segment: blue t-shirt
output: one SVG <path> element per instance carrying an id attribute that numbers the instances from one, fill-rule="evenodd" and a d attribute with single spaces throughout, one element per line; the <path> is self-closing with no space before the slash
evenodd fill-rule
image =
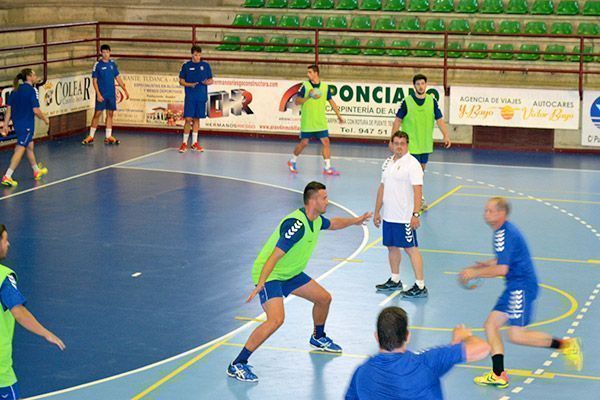
<path id="1" fill-rule="evenodd" d="M 400 119 L 404 119 L 408 111 L 407 106 L 405 101 L 403 100 L 395 116 Z M 438 101 L 434 97 L 434 117 L 436 121 L 444 117 L 439 108 Z M 422 106 L 426 100 L 417 98 L 415 94 L 411 93 L 410 95 L 418 106 Z"/>
<path id="2" fill-rule="evenodd" d="M 25 304 L 26 300 L 17 287 L 16 279 L 13 275 L 9 275 L 2 283 L 0 287 L 0 302 L 3 311 L 10 310 L 16 306 Z"/>
<path id="3" fill-rule="evenodd" d="M 28 83 L 22 83 L 17 90 L 12 92 L 8 98 L 7 105 L 11 107 L 11 118 L 15 127 L 18 128 L 22 126 L 29 127 L 33 127 L 35 124 L 35 116 L 33 109 L 40 108 L 38 90 Z"/>
<path id="4" fill-rule="evenodd" d="M 185 87 L 185 96 L 198 100 L 205 101 L 208 99 L 207 94 L 208 93 L 206 85 L 202 84 L 203 81 L 212 78 L 212 72 L 209 64 L 203 60 L 198 63 L 195 63 L 191 61 L 183 63 L 178 77 L 183 79 L 188 83 L 199 83 L 194 87 Z"/>
<path id="5" fill-rule="evenodd" d="M 455 365 L 465 361 L 466 357 L 463 343 L 437 347 L 418 353 L 407 351 L 403 353 L 381 353 L 369 359 L 355 371 L 345 397 L 346 400 L 441 400 L 443 396 L 440 379 L 446 373 Z"/>
<path id="6" fill-rule="evenodd" d="M 505 278 L 507 288 L 520 288 L 524 286 L 527 288 L 537 287 L 538 282 L 535 270 L 527 244 L 523 236 L 516 226 L 507 220 L 499 229 L 494 232 L 494 236 L 493 245 L 497 260 L 498 265 L 508 265 L 508 272 Z"/>
<path id="7" fill-rule="evenodd" d="M 280 229 L 280 237 L 276 245 L 279 248 L 286 253 L 298 242 L 302 239 L 306 228 L 300 219 L 293 218 L 289 218 L 282 223 Z M 331 224 L 330 220 L 322 216 L 320 216 L 322 223 L 321 230 L 328 230 Z M 313 228 L 313 221 L 311 221 L 307 218 L 311 231 Z M 306 215 L 305 209 L 301 207 L 301 211 Z"/>
<path id="8" fill-rule="evenodd" d="M 298 93 L 298 97 L 303 98 L 304 98 L 305 94 L 305 90 L 304 85 L 302 85 Z M 319 84 L 316 84 L 311 81 L 308 82 L 313 86 L 311 87 L 315 88 L 320 89 L 321 83 L 320 81 Z M 327 100 L 331 100 L 332 99 L 331 88 L 328 91 L 327 96 Z"/>
<path id="9" fill-rule="evenodd" d="M 97 79 L 98 86 L 102 97 L 116 98 L 115 79 L 120 74 L 116 63 L 112 60 L 107 61 L 99 60 L 94 65 L 91 77 Z"/>

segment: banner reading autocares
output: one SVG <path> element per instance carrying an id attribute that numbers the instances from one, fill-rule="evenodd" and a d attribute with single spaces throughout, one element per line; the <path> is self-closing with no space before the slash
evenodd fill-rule
<path id="1" fill-rule="evenodd" d="M 525 89 L 521 88 L 502 88 L 468 87 L 452 86 L 450 100 L 450 123 L 457 125 L 469 125 L 559 129 L 578 129 L 580 106 L 578 91 Z"/>
<path id="2" fill-rule="evenodd" d="M 202 122 L 202 129 L 221 130 L 231 130 L 280 134 L 298 134 L 300 127 L 300 106 L 293 103 L 301 85 L 300 81 L 281 80 L 217 78 L 214 84 L 209 87 L 209 98 L 207 104 L 208 118 Z M 395 114 L 402 100 L 412 89 L 412 85 L 394 85 L 374 83 L 362 83 L 328 82 L 334 100 L 338 106 L 345 120 L 345 124 L 339 124 L 333 110 L 328 106 L 327 114 L 329 123 L 330 135 L 335 136 L 385 138 L 389 136 Z M 115 123 L 122 125 L 139 125 L 169 127 L 180 127 L 184 124 L 183 113 L 184 90 L 179 84 L 177 75 L 123 75 L 130 95 L 129 101 L 123 101 L 119 95 L 119 109 L 115 116 Z M 439 101 L 439 107 L 443 110 L 444 100 L 441 87 L 431 87 L 427 90 Z"/>

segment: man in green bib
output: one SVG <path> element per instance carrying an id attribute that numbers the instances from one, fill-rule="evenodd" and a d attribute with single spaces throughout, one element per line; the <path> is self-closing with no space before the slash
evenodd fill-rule
<path id="1" fill-rule="evenodd" d="M 248 357 L 284 323 L 284 298 L 291 294 L 301 297 L 313 303 L 314 330 L 309 342 L 312 347 L 325 352 L 341 353 L 342 348 L 326 335 L 324 329 L 332 297 L 322 286 L 303 272 L 316 245 L 321 230 L 338 230 L 354 225 L 360 225 L 367 222 L 371 216 L 370 211 L 356 218 L 323 218 L 328 204 L 326 186 L 318 182 L 311 182 L 303 190 L 304 207 L 294 211 L 282 219 L 255 260 L 252 272 L 253 282 L 256 286 L 246 301 L 249 302 L 258 294 L 267 319 L 252 332 L 240 354 L 228 367 L 226 372 L 229 376 L 245 382 L 255 382 L 259 380 L 248 365 Z"/>
<path id="2" fill-rule="evenodd" d="M 296 105 L 301 105 L 301 130 L 300 137 L 301 141 L 296 145 L 291 158 L 287 163 L 291 173 L 297 173 L 297 158 L 308 145 L 311 138 L 316 138 L 320 140 L 323 146 L 322 152 L 324 163 L 323 174 L 328 175 L 339 175 L 339 172 L 331 166 L 330 153 L 330 144 L 326 111 L 327 102 L 336 113 L 339 123 L 345 123 L 335 102 L 332 97 L 329 85 L 321 81 L 319 75 L 319 67 L 316 65 L 309 65 L 307 74 L 309 81 L 304 82 L 301 87 L 295 100 Z"/>
<path id="3" fill-rule="evenodd" d="M 65 346 L 59 338 L 40 324 L 24 305 L 26 300 L 17 287 L 16 273 L 0 263 L 0 302 L 1 306 L 0 319 L 0 400 L 16 400 L 20 398 L 17 379 L 12 367 L 12 343 L 14 331 L 15 321 L 28 330 L 42 337 L 64 351 Z M 0 261 L 6 257 L 10 244 L 8 240 L 8 233 L 4 225 L 0 223 Z"/>

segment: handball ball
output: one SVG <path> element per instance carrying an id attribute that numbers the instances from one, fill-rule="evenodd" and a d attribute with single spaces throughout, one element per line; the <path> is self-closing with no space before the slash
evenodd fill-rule
<path id="1" fill-rule="evenodd" d="M 481 286 L 483 281 L 482 280 L 481 278 L 475 278 L 471 279 L 465 283 L 463 283 L 460 279 L 459 282 L 464 289 L 472 290 Z"/>

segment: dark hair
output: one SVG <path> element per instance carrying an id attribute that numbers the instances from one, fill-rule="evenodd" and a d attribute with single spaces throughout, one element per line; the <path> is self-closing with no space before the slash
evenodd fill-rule
<path id="1" fill-rule="evenodd" d="M 318 74 L 320 73 L 320 71 L 318 65 L 314 64 L 312 64 L 308 66 L 307 69 L 311 69 L 312 70 Z"/>
<path id="2" fill-rule="evenodd" d="M 379 314 L 377 322 L 377 332 L 380 348 L 389 351 L 402 347 L 406 341 L 408 336 L 408 318 L 406 313 L 401 307 L 387 307 Z"/>
<path id="3" fill-rule="evenodd" d="M 392 134 L 392 135 L 390 139 L 390 142 L 393 142 L 394 138 L 398 137 L 399 138 L 405 138 L 408 145 L 409 141 L 409 136 L 407 133 L 400 130 L 399 130 Z"/>
<path id="4" fill-rule="evenodd" d="M 196 53 L 194 52 L 201 53 L 202 51 L 201 47 L 197 45 L 193 45 L 191 48 L 191 54 Z"/>
<path id="5" fill-rule="evenodd" d="M 413 78 L 413 86 L 417 81 L 421 80 L 425 80 L 423 81 L 427 82 L 427 77 L 425 75 L 421 74 L 416 74 Z"/>
<path id="6" fill-rule="evenodd" d="M 4 224 L 0 224 L 0 236 L 5 232 L 7 231 L 6 226 Z"/>
<path id="7" fill-rule="evenodd" d="M 310 199 L 320 190 L 325 190 L 326 186 L 319 182 L 313 181 L 308 184 L 307 185 L 304 190 L 303 197 L 304 204 L 307 204 Z"/>
<path id="8" fill-rule="evenodd" d="M 109 45 L 108 44 L 104 44 L 100 47 L 100 51 L 106 50 L 111 51 L 111 49 Z"/>
<path id="9" fill-rule="evenodd" d="M 16 76 L 13 81 L 13 90 L 15 90 L 16 91 L 19 87 L 21 82 L 25 82 L 27 78 L 27 76 L 31 76 L 33 74 L 33 70 L 30 68 L 26 68 L 21 70 Z"/>

